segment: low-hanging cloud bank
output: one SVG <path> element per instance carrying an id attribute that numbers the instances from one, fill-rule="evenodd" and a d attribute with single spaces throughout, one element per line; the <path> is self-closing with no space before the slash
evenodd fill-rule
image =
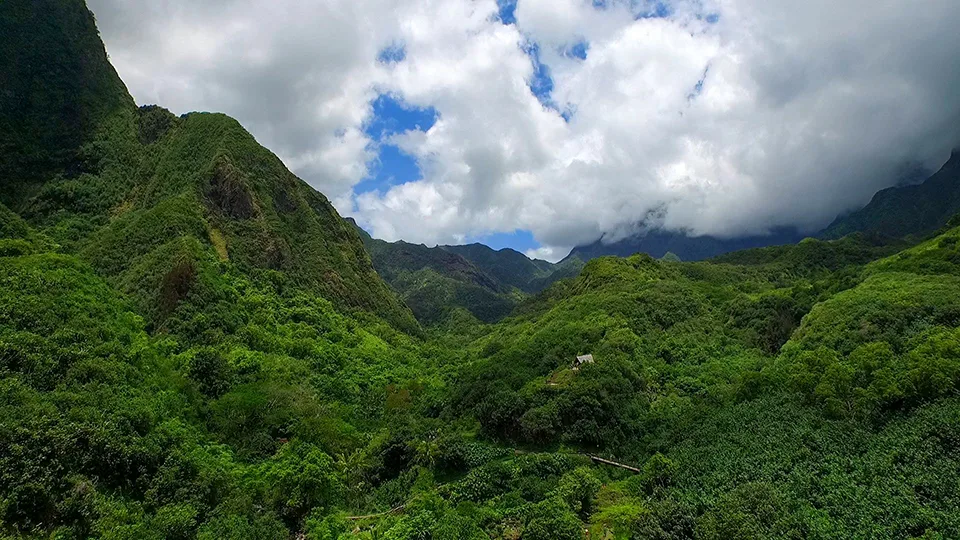
<path id="1" fill-rule="evenodd" d="M 146 4 L 129 0 L 90 0 L 112 59 L 139 102 L 157 102 L 176 111 L 221 110 L 236 117 L 298 173 L 380 237 L 428 243 L 452 243 L 491 232 L 529 229 L 544 247 L 536 254 L 556 260 L 570 247 L 607 235 L 627 234 L 644 218 L 668 228 L 721 236 L 759 234 L 782 225 L 816 230 L 841 212 L 865 203 L 876 190 L 894 184 L 910 166 L 937 167 L 960 142 L 960 1 L 928 0 L 922 4 L 885 0 L 678 0 L 666 3 L 577 0 L 520 0 L 515 7 L 515 24 L 503 24 L 495 0 L 219 0 L 201 3 L 179 0 Z M 352 189 L 375 165 L 378 147 L 364 129 L 373 120 L 373 100 L 388 93 L 410 107 L 435 108 L 439 117 L 428 131 L 410 130 L 387 139 L 417 160 L 423 179 L 358 195 Z M 529 87 L 538 80 L 531 50 L 548 69 L 554 86 L 548 96 Z M 403 52 L 388 62 L 381 53 L 389 48 Z"/>

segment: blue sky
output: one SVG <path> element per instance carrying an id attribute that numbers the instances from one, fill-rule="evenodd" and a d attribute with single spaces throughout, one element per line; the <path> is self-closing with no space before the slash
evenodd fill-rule
<path id="1" fill-rule="evenodd" d="M 355 186 L 354 191 L 358 194 L 374 191 L 385 191 L 394 186 L 417 180 L 421 177 L 421 171 L 415 159 L 401 151 L 396 145 L 390 143 L 390 136 L 412 130 L 428 131 L 437 120 L 437 113 L 433 108 L 423 109 L 407 106 L 391 95 L 380 95 L 373 103 L 374 117 L 364 131 L 377 144 L 379 151 L 378 157 L 371 167 L 371 175 Z M 394 58 L 402 57 L 402 49 L 393 49 L 381 54 L 381 59 L 390 54 Z"/>
<path id="2" fill-rule="evenodd" d="M 530 231 L 518 230 L 511 233 L 495 233 L 475 238 L 469 238 L 467 243 L 471 243 L 478 242 L 486 245 L 496 250 L 507 248 L 513 249 L 523 253 L 528 250 L 537 248 L 541 245 L 534 239 L 533 235 Z"/>
<path id="3" fill-rule="evenodd" d="M 390 142 L 391 136 L 413 130 L 427 131 L 434 125 L 438 117 L 438 112 L 432 108 L 423 109 L 411 106 L 388 94 L 380 94 L 372 104 L 374 113 L 373 119 L 365 129 L 365 133 L 377 144 L 378 156 L 370 168 L 371 174 L 353 188 L 357 195 L 373 191 L 386 192 L 390 187 L 418 180 L 422 177 L 422 172 L 415 159 Z M 509 248 L 523 253 L 541 247 L 529 230 L 516 230 L 512 232 L 499 232 L 466 238 L 464 243 L 482 243 L 497 250 Z M 546 106 L 551 106 L 550 93 L 553 87 L 548 68 L 539 62 L 536 47 L 532 47 L 528 54 L 535 66 L 535 75 L 530 89 Z M 381 52 L 378 59 L 383 62 L 401 62 L 405 56 L 404 48 L 395 46 Z M 512 21 L 512 11 L 515 2 L 501 0 L 501 17 L 506 21 Z M 578 44 L 575 54 L 585 59 L 586 44 Z"/>
<path id="4" fill-rule="evenodd" d="M 380 95 L 373 103 L 374 117 L 364 131 L 378 146 L 378 156 L 370 168 L 371 174 L 354 187 L 354 193 L 359 194 L 375 191 L 386 192 L 390 187 L 421 179 L 422 173 L 415 159 L 390 142 L 390 136 L 412 130 L 428 131 L 438 119 L 438 112 L 432 108 L 422 109 L 410 106 L 389 95 Z M 494 249 L 510 248 L 523 253 L 541 246 L 529 230 L 517 230 L 512 232 L 501 232 L 466 238 L 465 243 L 482 243 Z M 531 55 L 531 60 L 538 64 L 537 74 L 530 88 L 545 104 L 549 104 L 549 95 L 552 85 L 547 68 L 537 62 L 535 50 Z M 403 58 L 403 48 L 392 48 L 381 53 L 381 61 L 397 61 Z"/>
<path id="5" fill-rule="evenodd" d="M 423 174 L 415 159 L 390 142 L 390 136 L 412 130 L 428 131 L 438 119 L 438 112 L 432 108 L 421 109 L 407 105 L 393 96 L 381 94 L 373 103 L 374 117 L 364 131 L 377 144 L 378 156 L 370 168 L 371 174 L 353 188 L 356 195 L 374 191 L 384 193 L 391 187 L 420 179 Z M 534 74 L 529 86 L 531 91 L 544 106 L 557 110 L 569 122 L 570 111 L 561 111 L 550 96 L 554 86 L 549 67 L 541 62 L 539 44 L 531 42 L 523 46 L 534 68 Z M 530 230 L 516 230 L 512 232 L 494 232 L 484 235 L 466 238 L 465 243 L 482 243 L 494 249 L 510 248 L 523 253 L 541 247 Z M 501 24 L 516 24 L 515 13 L 517 0 L 497 0 Z M 386 63 L 402 62 L 406 56 L 402 46 L 394 45 L 381 51 L 377 60 Z M 586 59 L 589 49 L 589 43 L 582 41 L 567 46 L 562 54 L 572 58 Z M 602 8 L 602 3 L 597 3 L 598 8 Z"/>

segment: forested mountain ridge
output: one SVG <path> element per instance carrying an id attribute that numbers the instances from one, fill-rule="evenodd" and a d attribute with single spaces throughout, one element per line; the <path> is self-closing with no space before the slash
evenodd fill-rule
<path id="1" fill-rule="evenodd" d="M 519 296 L 461 256 L 437 247 L 433 248 L 401 241 L 390 243 L 372 237 L 358 227 L 375 268 L 380 275 L 393 288 L 422 324 L 435 325 L 449 322 L 466 312 L 468 317 L 485 322 L 493 322 L 503 318 L 511 312 L 519 300 Z"/>
<path id="2" fill-rule="evenodd" d="M 513 287 L 527 293 L 535 293 L 540 291 L 552 282 L 558 279 L 557 272 L 564 273 L 563 277 L 571 277 L 571 272 L 555 264 L 542 260 L 529 258 L 525 255 L 515 250 L 507 248 L 495 250 L 483 244 L 475 243 L 464 245 L 445 245 L 440 247 L 445 250 L 461 255 L 508 287 Z"/>
<path id="3" fill-rule="evenodd" d="M 175 115 L 94 91 L 75 103 L 96 125 L 89 131 L 66 116 L 58 132 L 31 135 L 3 148 L 5 173 L 0 211 L 0 535 L 13 538 L 462 539 L 581 540 L 585 536 L 608 539 L 957 538 L 960 529 L 960 217 L 919 243 L 867 234 L 738 252 L 705 262 L 606 257 L 590 260 L 578 275 L 516 299 L 516 307 L 495 324 L 440 325 L 423 331 L 375 272 L 356 230 L 232 119 L 212 114 Z M 90 13 L 80 0 L 0 2 L 0 43 L 15 55 L 27 45 L 54 52 L 15 73 L 58 73 L 58 65 L 106 66 Z M 370 252 L 398 250 L 397 275 L 424 275 L 450 290 L 468 284 L 490 292 L 514 288 L 482 262 L 490 254 L 374 242 Z M 54 126 L 64 109 L 37 106 L 34 113 L 53 117 L 33 124 L 2 108 L 4 126 Z M 67 94 L 32 83 L 17 83 L 20 100 Z M 435 305 L 457 319 L 466 309 L 440 296 Z M 607 466 L 591 455 L 627 464 L 630 470 Z"/>
<path id="4" fill-rule="evenodd" d="M 377 276 L 354 228 L 341 219 L 328 200 L 286 169 L 277 157 L 259 145 L 237 122 L 223 115 L 194 113 L 179 118 L 156 106 L 137 108 L 106 58 L 91 15 L 81 0 L 29 2 L 20 0 L 3 3 L 3 74 L 16 82 L 6 91 L 0 114 L 5 150 L 12 158 L 4 159 L 2 201 L 71 252 L 76 252 L 144 303 L 156 306 L 176 299 L 162 297 L 161 280 L 175 271 L 203 277 L 201 250 L 255 271 L 281 271 L 298 285 L 314 290 L 346 309 L 367 309 L 410 331 L 417 326 L 412 317 Z"/>

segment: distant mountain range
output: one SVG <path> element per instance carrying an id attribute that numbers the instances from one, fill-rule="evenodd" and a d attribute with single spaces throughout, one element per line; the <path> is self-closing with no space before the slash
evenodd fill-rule
<path id="1" fill-rule="evenodd" d="M 838 218 L 827 228 L 814 236 L 826 239 L 836 239 L 858 231 L 876 237 L 898 238 L 911 235 L 920 237 L 931 234 L 946 224 L 951 217 L 960 211 L 960 151 L 955 150 L 940 170 L 921 183 L 896 186 L 878 192 L 867 206 L 855 212 Z M 602 238 L 590 244 L 575 247 L 564 261 L 579 259 L 585 262 L 603 256 L 625 257 L 637 253 L 645 253 L 658 258 L 671 253 L 686 261 L 702 260 L 745 249 L 796 243 L 806 236 L 792 230 L 779 230 L 770 235 L 722 239 L 710 236 L 691 237 L 679 232 L 655 230 L 609 243 Z"/>
<path id="2" fill-rule="evenodd" d="M 654 230 L 644 234 L 628 237 L 614 242 L 606 243 L 603 238 L 591 244 L 575 247 L 563 261 L 575 259 L 587 261 L 604 256 L 626 257 L 638 253 L 645 253 L 659 259 L 671 253 L 685 261 L 702 260 L 730 252 L 753 248 L 796 243 L 804 237 L 794 230 L 784 230 L 768 236 L 757 236 L 727 239 L 722 239 L 710 236 L 691 237 L 683 233 L 660 230 Z"/>
<path id="3" fill-rule="evenodd" d="M 396 291 L 421 323 L 434 324 L 444 321 L 459 309 L 484 322 L 492 322 L 507 316 L 527 295 L 536 294 L 560 279 L 576 276 L 587 261 L 604 256 L 626 257 L 642 252 L 656 258 L 678 258 L 685 261 L 704 260 L 743 250 L 795 244 L 806 236 L 792 229 L 781 229 L 769 235 L 723 239 L 710 236 L 689 236 L 681 232 L 657 230 L 611 242 L 602 238 L 590 244 L 576 247 L 558 264 L 532 259 L 513 249 L 494 250 L 483 244 L 429 247 L 400 241 L 391 243 L 375 239 L 357 226 L 377 273 Z M 882 190 L 862 209 L 837 219 L 825 230 L 813 236 L 825 239 L 835 239 L 854 233 L 865 233 L 872 243 L 908 236 L 921 237 L 935 232 L 960 210 L 960 152 L 955 151 L 939 171 L 919 184 L 911 183 Z"/>
<path id="4" fill-rule="evenodd" d="M 357 226 L 375 268 L 382 278 L 392 287 L 421 323 L 428 324 L 443 323 L 456 314 L 469 316 L 484 322 L 494 322 L 507 316 L 527 296 L 541 291 L 559 279 L 576 276 L 584 264 L 577 259 L 557 265 L 544 260 L 532 259 L 513 249 L 494 250 L 483 244 L 429 247 L 402 241 L 390 242 L 372 238 L 367 232 Z"/>

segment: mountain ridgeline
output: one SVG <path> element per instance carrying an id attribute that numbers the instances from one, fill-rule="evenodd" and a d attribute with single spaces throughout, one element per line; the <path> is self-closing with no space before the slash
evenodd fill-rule
<path id="1" fill-rule="evenodd" d="M 863 232 L 740 251 L 697 262 L 678 260 L 719 254 L 715 240 L 685 252 L 682 242 L 662 238 L 663 256 L 600 257 L 556 265 L 477 245 L 435 247 L 373 240 L 335 210 L 232 119 L 218 114 L 174 115 L 159 106 L 136 107 L 108 60 L 83 0 L 4 0 L 0 7 L 0 322 L 0 537 L 11 538 L 485 540 L 874 538 L 958 539 L 960 529 L 960 216 L 948 219 L 946 199 L 956 168 L 945 167 L 935 183 L 892 192 L 839 224 Z"/>
<path id="2" fill-rule="evenodd" d="M 377 271 L 393 288 L 422 324 L 433 325 L 473 319 L 488 323 L 495 322 L 507 316 L 529 295 L 539 293 L 558 280 L 575 276 L 583 266 L 579 259 L 573 259 L 556 265 L 542 260 L 532 260 L 517 251 L 509 249 L 494 250 L 482 244 L 430 247 L 400 241 L 392 243 L 373 238 L 357 226 Z"/>
<path id="3" fill-rule="evenodd" d="M 919 184 L 892 187 L 878 192 L 867 206 L 848 215 L 838 217 L 829 227 L 813 236 L 828 239 L 837 239 L 852 233 L 865 233 L 875 238 L 884 237 L 892 240 L 909 234 L 921 239 L 935 232 L 960 210 L 960 150 L 954 150 L 949 159 L 938 172 Z M 636 253 L 646 253 L 658 259 L 671 252 L 686 261 L 704 260 L 731 252 L 754 248 L 792 244 L 801 240 L 804 236 L 793 230 L 779 230 L 765 236 L 753 236 L 722 239 L 709 236 L 689 236 L 683 233 L 656 229 L 611 242 L 602 238 L 593 243 L 573 248 L 567 259 L 578 258 L 585 261 L 604 256 L 626 257 Z"/>
<path id="4" fill-rule="evenodd" d="M 576 258 L 586 261 L 605 256 L 627 257 L 637 253 L 644 253 L 659 259 L 670 253 L 686 261 L 699 261 L 734 251 L 776 245 L 782 245 L 795 243 L 804 237 L 795 231 L 781 231 L 771 235 L 724 239 L 708 236 L 691 237 L 681 232 L 673 232 L 661 230 L 653 230 L 611 242 L 602 238 L 591 244 L 575 247 L 564 261 Z"/>
<path id="5" fill-rule="evenodd" d="M 878 192 L 867 206 L 849 215 L 839 218 L 819 235 L 824 238 L 833 239 L 855 232 L 862 232 L 892 237 L 911 235 L 921 237 L 931 234 L 944 225 L 949 219 L 960 211 L 960 150 L 954 150 L 949 159 L 939 171 L 920 184 L 892 187 Z"/>

